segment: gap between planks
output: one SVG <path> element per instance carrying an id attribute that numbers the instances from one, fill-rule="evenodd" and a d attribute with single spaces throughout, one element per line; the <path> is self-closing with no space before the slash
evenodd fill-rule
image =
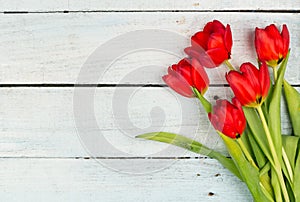
<path id="1" fill-rule="evenodd" d="M 105 159 L 110 160 L 116 159 L 123 160 L 187 160 L 206 159 L 212 159 L 212 158 L 204 156 L 200 156 L 192 157 L 188 156 L 184 157 L 161 157 L 121 157 L 123 156 L 117 157 L 112 157 L 114 156 L 108 157 L 95 157 L 85 156 L 79 157 L 81 156 L 73 157 L 56 157 L 30 156 L 14 156 L 16 157 L 10 156 L 0 156 L 0 159 L 83 159 L 88 160 L 92 159 L 98 160 L 96 159 L 107 160 Z M 227 158 L 232 158 L 228 156 L 227 156 Z"/>
<path id="2" fill-rule="evenodd" d="M 231 13 L 235 12 L 240 13 L 300 13 L 300 10 L 272 10 L 236 10 L 232 9 L 234 10 L 72 10 L 52 11 L 4 11 L 0 13 L 7 14 L 45 14 L 50 13 L 48 14 L 63 13 L 67 13 L 65 14 L 72 13 L 146 13 L 161 12 L 165 13 L 174 12 L 188 12 L 201 13 L 205 12 L 220 13 Z"/>
<path id="3" fill-rule="evenodd" d="M 87 87 L 85 88 L 95 87 L 99 88 L 110 87 L 137 87 L 152 88 L 156 88 L 169 87 L 165 84 L 58 84 L 54 83 L 40 84 L 36 83 L 38 84 L 0 84 L 0 88 L 45 88 L 58 87 L 62 88 L 79 87 Z M 229 84 L 210 84 L 209 88 L 210 87 L 229 87 Z M 300 87 L 300 84 L 293 84 L 290 86 L 296 87 Z"/>

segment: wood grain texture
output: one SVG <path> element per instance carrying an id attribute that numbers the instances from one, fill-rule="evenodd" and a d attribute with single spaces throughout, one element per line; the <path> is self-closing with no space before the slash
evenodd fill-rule
<path id="1" fill-rule="evenodd" d="M 74 88 L 0 88 L 0 157 L 84 157 L 89 155 L 101 157 L 162 157 L 199 156 L 182 149 L 161 143 L 136 139 L 135 136 L 147 132 L 164 131 L 175 132 L 197 140 L 208 146 L 226 154 L 226 150 L 222 142 L 218 137 L 209 123 L 204 111 L 195 100 L 182 97 L 177 95 L 168 88 L 136 88 L 132 87 L 122 88 L 104 88 L 97 88 L 91 102 L 94 107 L 95 120 L 85 113 L 89 106 L 88 97 L 83 97 L 86 101 L 80 106 L 74 104 Z M 231 94 L 228 88 L 211 87 L 205 96 L 212 101 L 216 98 L 231 98 Z M 283 112 L 282 120 L 284 133 L 288 135 L 291 131 L 286 110 L 282 108 Z M 90 142 L 85 138 L 92 134 Z M 90 88 L 79 88 L 86 92 Z M 74 110 L 83 110 L 74 114 Z M 96 121 L 96 125 L 92 125 L 93 121 Z M 103 137 L 101 141 L 96 138 Z M 78 121 L 84 124 L 78 125 Z"/>
<path id="2" fill-rule="evenodd" d="M 160 130 L 177 132 L 200 141 L 226 155 L 226 150 L 207 121 L 205 113 L 194 100 L 178 96 L 167 87 L 140 87 L 145 84 L 162 85 L 161 76 L 166 73 L 166 67 L 184 57 L 183 48 L 189 45 L 189 39 L 191 35 L 202 28 L 207 21 L 218 19 L 225 23 L 230 23 L 234 35 L 233 64 L 237 66 L 246 61 L 255 62 L 253 42 L 253 31 L 256 26 L 263 27 L 271 23 L 278 25 L 286 23 L 290 29 L 292 54 L 286 75 L 287 80 L 296 85 L 300 85 L 300 28 L 299 1 L 289 0 L 285 1 L 255 0 L 251 1 L 191 0 L 142 1 L 136 0 L 113 1 L 109 0 L 0 0 L 0 83 L 9 85 L 28 84 L 28 87 L 0 87 L 0 201 L 153 201 L 252 201 L 251 196 L 245 185 L 225 169 L 217 162 L 166 144 L 135 139 L 134 136 L 141 133 Z M 231 93 L 228 88 L 223 87 L 225 67 L 208 71 L 213 85 L 206 95 L 211 101 L 218 98 L 231 98 Z M 96 60 L 91 62 L 88 71 L 83 76 L 83 80 L 78 81 L 78 76 L 88 58 L 108 41 L 112 51 L 132 47 L 129 51 L 112 61 L 107 48 L 107 55 L 96 55 Z M 128 44 L 128 39 L 119 42 L 115 40 L 129 32 L 147 29 L 172 32 L 178 37 L 157 36 L 152 32 L 149 37 L 138 39 L 136 43 Z M 85 84 L 103 84 L 101 88 L 96 89 L 92 98 L 84 97 L 78 100 L 76 96 L 77 88 L 65 87 L 76 83 Z M 148 40 L 153 44 L 160 45 L 161 49 L 134 49 L 143 40 Z M 291 128 L 287 121 L 289 116 L 283 108 L 283 132 L 289 133 Z M 53 84 L 58 87 L 32 87 L 40 84 Z M 90 106 L 93 110 L 94 118 L 85 113 Z M 105 84 L 122 84 L 119 88 L 109 87 Z M 91 88 L 78 88 L 89 92 Z M 90 156 L 97 156 L 97 159 L 91 159 Z"/>
<path id="3" fill-rule="evenodd" d="M 1 200 L 6 201 L 20 201 L 24 202 L 41 201 L 171 201 L 221 201 L 251 201 L 251 197 L 245 185 L 214 160 L 182 160 L 173 162 L 173 160 L 130 160 L 133 164 L 137 161 L 141 164 L 150 165 L 164 161 L 171 161 L 172 164 L 162 170 L 141 175 L 131 174 L 126 174 L 108 169 L 95 160 L 76 159 L 0 159 L 1 168 L 0 173 Z M 102 160 L 118 164 L 123 162 L 119 160 Z"/>
<path id="4" fill-rule="evenodd" d="M 232 54 L 233 64 L 237 66 L 244 62 L 251 61 L 256 64 L 256 59 L 253 43 L 253 31 L 256 26 L 263 27 L 271 23 L 279 25 L 287 23 L 291 34 L 291 54 L 286 77 L 292 84 L 300 84 L 300 39 L 300 15 L 296 13 L 213 13 L 209 12 L 201 13 L 186 12 L 178 13 L 162 13 L 158 12 L 142 13 L 127 12 L 121 13 L 103 13 L 37 14 L 11 15 L 2 15 L 0 23 L 0 72 L 0 84 L 52 83 L 57 84 L 91 83 L 114 84 L 163 84 L 161 76 L 165 74 L 168 66 L 176 62 L 184 56 L 183 48 L 189 45 L 189 38 L 192 34 L 201 29 L 207 21 L 218 19 L 225 23 L 230 23 L 233 31 L 234 43 Z M 137 38 L 137 42 L 128 44 L 128 40 L 118 41 L 116 37 L 121 37 L 134 30 L 154 29 L 147 38 Z M 79 73 L 86 61 L 97 48 L 101 50 L 107 50 L 106 55 L 96 55 L 89 65 L 83 81 L 76 81 Z M 224 75 L 226 67 L 209 70 L 212 84 L 225 84 Z M 176 35 L 175 39 L 169 36 L 156 36 L 154 32 L 169 30 Z M 148 46 L 141 49 L 136 49 L 140 42 L 147 42 L 150 37 L 152 41 L 148 42 Z M 116 54 L 118 50 L 126 50 L 130 47 L 128 51 L 121 55 Z M 152 44 L 158 45 L 160 49 L 153 49 Z M 96 80 L 93 78 L 99 74 Z M 163 50 L 170 50 L 170 53 Z M 106 45 L 105 49 L 101 46 Z"/>
<path id="5" fill-rule="evenodd" d="M 119 1 L 103 0 L 99 1 L 95 0 L 46 0 L 42 1 L 36 0 L 0 0 L 0 11 L 23 11 L 38 12 L 61 11 L 132 11 L 140 11 L 155 10 L 160 11 L 187 10 L 191 11 L 214 10 L 237 10 L 235 11 L 243 10 L 266 10 L 270 11 L 275 10 L 288 10 L 290 11 L 300 9 L 300 2 L 293 0 L 281 1 L 277 0 L 273 1 L 265 0 L 261 1 L 257 0 L 248 1 L 236 0 L 238 1 L 220 0 L 209 1 L 203 0 L 188 0 L 184 1 L 178 0 L 167 0 L 163 1 L 155 0 L 151 1 L 143 0 L 129 0 Z"/>

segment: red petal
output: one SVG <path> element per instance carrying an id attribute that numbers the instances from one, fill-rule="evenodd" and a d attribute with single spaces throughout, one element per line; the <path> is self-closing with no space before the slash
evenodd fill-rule
<path id="1" fill-rule="evenodd" d="M 215 64 L 215 63 L 208 54 L 205 53 L 199 54 L 198 53 L 197 57 L 194 57 L 198 59 L 201 64 L 202 65 L 208 68 L 213 68 L 217 66 L 217 64 Z M 192 54 L 195 56 L 196 56 L 196 54 Z"/>
<path id="2" fill-rule="evenodd" d="M 188 47 L 184 49 L 184 52 L 189 56 L 192 58 L 200 58 L 201 57 L 201 53 L 202 55 L 206 52 L 200 52 L 196 50 L 191 47 Z"/>
<path id="3" fill-rule="evenodd" d="M 226 123 L 223 128 L 222 133 L 227 136 L 234 139 L 236 138 L 236 134 L 237 132 L 235 130 L 234 126 L 230 125 L 226 125 Z"/>
<path id="4" fill-rule="evenodd" d="M 227 25 L 225 31 L 224 38 L 225 46 L 228 52 L 231 53 L 232 45 L 233 44 L 232 39 L 232 35 L 230 25 Z"/>
<path id="5" fill-rule="evenodd" d="M 168 70 L 169 74 L 162 77 L 162 78 L 166 84 L 176 92 L 183 96 L 188 97 L 194 97 L 194 94 L 190 86 L 181 75 L 174 71 L 170 68 Z"/>
<path id="6" fill-rule="evenodd" d="M 221 131 L 222 129 L 222 127 L 220 127 L 220 122 L 222 122 L 218 120 L 220 119 L 215 115 L 211 113 L 209 113 L 208 116 L 210 121 L 215 129 Z"/>
<path id="7" fill-rule="evenodd" d="M 242 106 L 239 100 L 235 97 L 233 97 L 232 100 L 232 104 L 240 110 L 242 110 Z"/>
<path id="8" fill-rule="evenodd" d="M 239 111 L 241 110 L 236 109 L 235 110 L 234 109 L 232 113 L 233 115 L 234 119 L 235 131 L 236 129 L 237 133 L 242 134 L 246 126 L 246 121 L 244 115 L 243 117 L 243 112 Z"/>
<path id="9" fill-rule="evenodd" d="M 193 82 L 193 86 L 196 87 L 199 92 L 203 95 L 207 89 L 209 85 L 209 79 L 207 74 L 205 70 L 201 64 L 196 59 L 192 59 L 192 74 L 191 72 Z"/>
<path id="10" fill-rule="evenodd" d="M 206 67 L 208 67 L 210 68 L 218 66 L 224 62 L 225 60 L 229 59 L 228 54 L 228 53 L 225 49 L 219 48 L 215 48 L 217 49 L 211 49 L 206 52 L 206 55 L 207 53 L 208 57 L 202 59 L 207 61 L 204 62 L 206 62 L 205 65 L 201 62 L 201 59 L 199 59 L 201 64 Z"/>
<path id="11" fill-rule="evenodd" d="M 266 29 L 265 29 L 268 35 L 273 41 L 274 46 L 276 51 L 277 56 L 278 57 L 274 59 L 279 59 L 279 54 L 281 53 L 282 55 L 283 51 L 283 41 L 278 29 L 277 28 L 274 24 L 272 24 L 268 26 L 267 25 Z"/>
<path id="12" fill-rule="evenodd" d="M 286 25 L 284 23 L 281 34 L 283 41 L 283 57 L 286 57 L 287 53 L 288 53 L 290 38 L 288 29 Z"/>
<path id="13" fill-rule="evenodd" d="M 209 34 L 203 32 L 199 32 L 197 33 L 193 36 L 191 38 L 191 43 L 193 48 L 200 51 L 203 51 L 204 48 L 204 51 L 207 50 L 207 45 L 209 37 Z"/>
<path id="14" fill-rule="evenodd" d="M 204 32 L 209 34 L 213 32 L 213 22 L 209 22 L 204 26 L 203 31 Z"/>
<path id="15" fill-rule="evenodd" d="M 232 108 L 231 103 L 228 102 L 227 106 L 225 108 L 225 113 L 226 111 L 225 118 L 225 123 L 231 125 L 233 125 L 234 121 L 233 117 L 232 116 L 233 106 Z"/>
<path id="16" fill-rule="evenodd" d="M 193 84 L 193 83 L 191 75 L 191 60 L 187 58 L 185 58 L 180 61 L 179 62 L 176 69 L 176 72 L 180 74 L 189 84 L 191 87 Z"/>
<path id="17" fill-rule="evenodd" d="M 243 74 L 244 77 L 248 79 L 247 83 L 251 85 L 251 88 L 257 93 L 255 94 L 261 95 L 260 81 L 259 78 L 259 71 L 253 64 L 249 63 L 243 63 L 240 68 L 240 70 Z"/>
<path id="18" fill-rule="evenodd" d="M 255 45 L 257 54 L 260 61 L 267 61 L 274 60 L 278 59 L 278 56 L 274 42 L 272 37 L 270 37 L 266 31 L 262 29 L 256 28 L 255 33 Z"/>
<path id="19" fill-rule="evenodd" d="M 265 99 L 268 94 L 270 86 L 270 77 L 267 65 L 265 64 L 267 63 L 263 63 L 260 68 L 259 73 L 259 77 L 261 88 L 261 94 L 263 98 L 263 100 Z"/>
<path id="20" fill-rule="evenodd" d="M 211 34 L 207 43 L 207 49 L 211 49 L 218 48 L 226 49 L 224 42 L 223 35 L 222 35 L 218 33 L 213 33 L 215 34 Z"/>
<path id="21" fill-rule="evenodd" d="M 240 101 L 243 106 L 246 106 L 256 102 L 256 93 L 247 82 L 248 82 L 248 78 L 247 80 L 243 75 L 236 71 L 231 71 L 227 74 L 226 75 L 226 79 L 238 100 Z"/>
<path id="22" fill-rule="evenodd" d="M 236 138 L 237 133 L 242 134 L 244 129 L 246 125 L 246 121 L 241 107 L 239 103 L 235 97 L 232 102 L 235 103 L 240 106 L 238 107 L 226 100 L 218 100 L 217 99 L 216 104 L 213 108 L 213 113 L 209 113 L 208 115 L 209 119 L 214 127 L 215 127 L 215 129 L 221 132 L 225 135 L 232 138 Z"/>
<path id="23" fill-rule="evenodd" d="M 225 26 L 219 21 L 218 20 L 214 20 L 212 23 L 212 32 L 215 33 L 219 33 L 223 35 L 224 35 L 225 30 Z"/>

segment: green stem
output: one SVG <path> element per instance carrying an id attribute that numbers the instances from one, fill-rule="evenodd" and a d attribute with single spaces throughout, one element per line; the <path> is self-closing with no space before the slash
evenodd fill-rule
<path id="1" fill-rule="evenodd" d="M 291 182 L 293 183 L 293 173 L 290 163 L 288 159 L 288 157 L 286 153 L 284 148 L 282 146 L 282 153 L 283 159 L 287 168 L 287 169 L 289 176 Z"/>
<path id="2" fill-rule="evenodd" d="M 229 69 L 230 70 L 235 70 L 234 66 L 228 61 L 230 60 L 225 60 L 225 62 L 224 62 Z"/>
<path id="3" fill-rule="evenodd" d="M 240 147 L 248 160 L 255 168 L 259 169 L 255 163 L 253 159 L 245 146 L 242 140 L 240 139 L 242 138 L 238 138 L 236 139 Z"/>
<path id="4" fill-rule="evenodd" d="M 285 183 L 282 173 L 282 170 L 275 148 L 270 132 L 264 115 L 262 111 L 261 106 L 259 106 L 256 108 L 258 112 L 262 122 L 268 141 L 272 156 L 273 156 L 274 164 L 275 164 L 274 168 L 279 180 L 281 188 L 282 188 L 283 195 L 286 202 L 290 202 L 289 197 Z"/>
<path id="5" fill-rule="evenodd" d="M 208 113 L 212 111 L 212 107 L 210 102 L 202 95 L 201 94 L 196 88 L 193 88 L 194 93 L 199 100 L 206 111 Z"/>
<path id="6" fill-rule="evenodd" d="M 277 80 L 277 67 L 272 67 L 273 71 L 274 81 L 275 84 Z"/>

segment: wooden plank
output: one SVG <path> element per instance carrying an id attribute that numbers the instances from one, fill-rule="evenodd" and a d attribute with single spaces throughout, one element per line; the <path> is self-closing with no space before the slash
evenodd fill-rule
<path id="1" fill-rule="evenodd" d="M 218 19 L 225 23 L 231 23 L 234 38 L 233 59 L 232 63 L 237 66 L 243 62 L 250 61 L 256 63 L 253 42 L 253 31 L 256 26 L 263 27 L 271 23 L 279 25 L 286 23 L 291 31 L 291 58 L 287 72 L 287 79 L 293 84 L 300 84 L 300 55 L 300 45 L 299 41 L 300 35 L 300 15 L 296 13 L 214 13 L 207 12 L 199 13 L 192 12 L 170 13 L 151 12 L 147 13 L 125 12 L 111 12 L 107 13 L 89 13 L 47 14 L 2 15 L 0 23 L 0 72 L 0 84 L 56 83 L 73 84 L 77 82 L 81 83 L 124 84 L 162 84 L 161 76 L 166 73 L 167 66 L 178 61 L 183 55 L 183 48 L 189 45 L 189 37 L 203 27 L 205 23 L 214 19 Z M 216 69 L 210 70 L 211 83 L 218 84 L 226 83 L 223 76 L 227 68 L 223 67 Z M 77 81 L 78 75 L 83 66 L 88 68 L 83 80 Z M 88 65 L 83 65 L 96 49 L 100 51 L 95 55 Z M 143 30 L 139 32 L 131 32 L 136 30 Z M 155 29 L 151 30 L 145 31 L 145 29 Z M 137 41 L 131 42 L 134 38 Z M 105 50 L 103 54 L 101 50 Z"/>
<path id="2" fill-rule="evenodd" d="M 129 163 L 134 166 L 137 162 L 140 166 L 145 168 L 145 172 L 149 171 L 151 167 L 166 161 L 170 161 L 170 165 L 158 171 L 138 175 L 135 173 L 123 174 L 122 170 L 114 171 L 105 167 L 95 160 L 73 159 L 0 159 L 1 168 L 0 173 L 1 179 L 0 183 L 1 189 L 0 194 L 3 201 L 77 201 L 173 201 L 221 201 L 225 202 L 246 201 L 252 201 L 251 196 L 245 185 L 214 160 L 209 159 L 193 160 L 179 160 L 175 161 L 171 160 L 104 160 L 112 163 L 121 164 L 127 161 L 129 162 L 122 165 L 125 170 Z"/>
<path id="3" fill-rule="evenodd" d="M 84 95 L 78 100 L 77 87 L 75 96 L 73 88 L 0 88 L 0 157 L 82 157 L 90 155 L 100 157 L 161 157 L 198 156 L 182 149 L 161 143 L 137 139 L 133 138 L 138 134 L 157 131 L 164 131 L 175 132 L 197 140 L 208 146 L 226 154 L 226 149 L 208 121 L 205 112 L 194 99 L 188 99 L 177 95 L 168 88 L 136 88 L 132 87 L 124 88 L 106 88 L 96 88 L 95 95 L 92 99 Z M 211 87 L 205 96 L 212 101 L 218 97 L 230 99 L 231 94 L 228 88 Z M 285 109 L 283 109 L 283 130 L 285 134 L 290 134 L 291 129 Z M 90 88 L 78 88 L 84 92 L 90 92 Z"/>
<path id="4" fill-rule="evenodd" d="M 211 10 L 267 10 L 271 11 L 274 10 L 296 10 L 300 8 L 300 2 L 291 0 L 283 1 L 278 1 L 264 0 L 263 2 L 258 0 L 248 1 L 233 1 L 225 0 L 227 1 L 217 0 L 212 1 L 198 0 L 188 0 L 184 1 L 176 0 L 169 0 L 161 1 L 157 0 L 149 1 L 130 0 L 122 1 L 115 1 L 103 0 L 99 1 L 93 0 L 86 1 L 82 0 L 46 0 L 42 1 L 36 0 L 0 0 L 0 4 L 1 6 L 0 11 L 28 11 L 33 12 L 66 11 L 147 11 L 151 10 L 168 11 L 179 10 L 183 11 L 190 10 L 196 11 Z"/>

